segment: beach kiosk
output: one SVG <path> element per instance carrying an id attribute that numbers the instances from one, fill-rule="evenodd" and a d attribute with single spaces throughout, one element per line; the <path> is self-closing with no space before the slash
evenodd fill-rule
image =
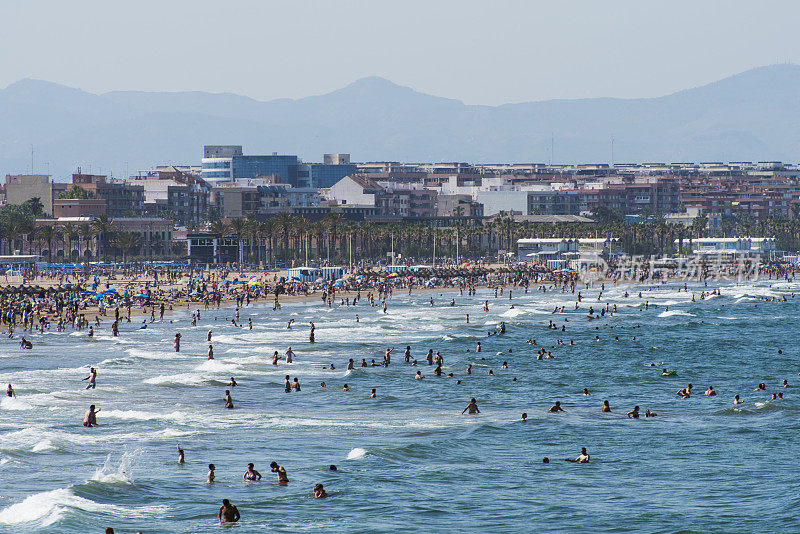
<path id="1" fill-rule="evenodd" d="M 312 283 L 322 276 L 322 270 L 315 268 L 302 266 L 289 269 L 288 272 L 288 276 L 290 280 L 294 280 L 302 282 L 307 282 Z"/>
<path id="2" fill-rule="evenodd" d="M 320 269 L 322 278 L 328 280 L 336 280 L 342 278 L 344 274 L 344 267 L 329 266 L 327 267 L 323 267 Z"/>

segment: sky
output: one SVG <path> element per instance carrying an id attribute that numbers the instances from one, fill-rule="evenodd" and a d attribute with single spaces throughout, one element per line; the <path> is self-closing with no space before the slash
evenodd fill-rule
<path id="1" fill-rule="evenodd" d="M 303 97 L 333 91 L 363 77 L 376 75 L 429 94 L 459 99 L 469 104 L 497 105 L 512 102 L 609 96 L 625 98 L 658 96 L 708 83 L 757 66 L 800 61 L 800 43 L 795 26 L 800 17 L 800 2 L 763 0 L 622 1 L 604 0 L 393 0 L 138 0 L 131 2 L 84 0 L 0 0 L 0 88 L 23 78 L 44 79 L 96 93 L 117 90 L 233 92 L 262 100 Z"/>

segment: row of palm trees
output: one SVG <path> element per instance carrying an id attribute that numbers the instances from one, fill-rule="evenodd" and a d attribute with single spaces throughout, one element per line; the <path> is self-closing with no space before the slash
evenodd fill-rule
<path id="1" fill-rule="evenodd" d="M 101 216 L 91 221 L 78 224 L 67 223 L 62 225 L 50 224 L 36 224 L 34 215 L 22 206 L 4 206 L 0 212 L 0 251 L 4 254 L 12 254 L 16 251 L 30 254 L 45 255 L 50 262 L 55 258 L 73 261 L 94 259 L 97 255 L 108 261 L 110 253 L 121 254 L 124 262 L 132 251 L 142 252 L 140 235 L 136 232 L 114 231 L 113 220 L 106 215 Z M 167 255 L 170 251 L 170 244 L 154 239 L 149 242 L 151 255 Z"/>
<path id="2" fill-rule="evenodd" d="M 412 221 L 381 224 L 345 220 L 339 214 L 329 214 L 321 220 L 313 221 L 283 213 L 268 220 L 234 219 L 228 224 L 218 220 L 211 224 L 210 230 L 215 233 L 240 236 L 245 242 L 243 253 L 245 260 L 255 263 L 304 263 L 311 260 L 345 263 L 351 258 L 385 259 L 390 251 L 422 262 L 444 257 L 477 258 L 515 251 L 517 238 L 546 238 L 611 237 L 618 238 L 623 252 L 639 255 L 666 255 L 679 253 L 691 248 L 693 239 L 714 234 L 720 236 L 774 236 L 778 238 L 778 248 L 782 250 L 800 250 L 800 221 L 777 217 L 755 220 L 744 218 L 730 218 L 720 229 L 713 232 L 706 230 L 706 219 L 700 216 L 690 227 L 667 224 L 658 218 L 638 225 L 616 220 L 599 223 L 533 223 L 529 221 L 516 221 L 502 214 L 492 220 L 483 222 L 467 219 L 455 219 L 448 227 L 438 228 Z"/>

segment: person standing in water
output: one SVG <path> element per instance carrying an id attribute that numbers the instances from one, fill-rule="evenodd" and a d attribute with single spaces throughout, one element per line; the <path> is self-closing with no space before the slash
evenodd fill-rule
<path id="1" fill-rule="evenodd" d="M 174 344 L 174 350 L 176 353 L 180 351 L 180 343 L 181 335 L 180 333 L 176 333 L 174 339 L 173 346 Z"/>
<path id="2" fill-rule="evenodd" d="M 6 393 L 7 397 L 16 397 L 15 391 L 14 390 L 12 386 L 9 382 Z"/>
<path id="3" fill-rule="evenodd" d="M 246 481 L 261 481 L 261 475 L 258 471 L 254 469 L 254 463 L 248 463 L 246 472 L 243 475 L 243 479 Z"/>
<path id="4" fill-rule="evenodd" d="M 215 466 L 213 463 L 208 465 L 209 470 L 207 476 L 207 484 L 211 484 L 214 482 L 215 478 Z"/>
<path id="5" fill-rule="evenodd" d="M 477 403 L 475 398 L 472 398 L 467 406 L 461 413 L 463 414 L 468 411 L 469 414 L 477 414 L 481 413 L 479 409 L 478 408 Z"/>
<path id="6" fill-rule="evenodd" d="M 576 463 L 588 463 L 590 460 L 590 456 L 589 456 L 585 447 L 581 447 L 580 455 L 575 459 L 565 459 L 565 461 Z"/>
<path id="7" fill-rule="evenodd" d="M 96 388 L 96 384 L 97 372 L 95 368 L 91 367 L 90 369 L 89 376 L 88 376 L 81 380 L 88 380 L 89 382 L 85 389 L 94 389 Z"/>
<path id="8" fill-rule="evenodd" d="M 90 405 L 89 409 L 86 413 L 83 422 L 83 426 L 88 427 L 92 427 L 97 426 L 96 415 L 101 409 L 95 409 L 95 404 Z"/>
<path id="9" fill-rule="evenodd" d="M 278 463 L 274 461 L 270 463 L 271 471 L 278 475 L 278 484 L 284 484 L 289 482 L 288 476 L 286 471 L 284 467 L 277 464 Z"/>
<path id="10" fill-rule="evenodd" d="M 208 349 L 208 360 L 213 360 L 214 358 L 213 344 L 209 344 Z"/>
<path id="11" fill-rule="evenodd" d="M 185 455 L 184 450 L 180 447 L 179 443 L 177 446 L 178 456 L 178 463 L 182 465 L 183 464 L 185 463 Z"/>
<path id="12" fill-rule="evenodd" d="M 233 523 L 238 522 L 241 516 L 236 506 L 232 505 L 228 499 L 223 499 L 222 503 L 223 503 L 219 510 L 218 515 L 218 519 L 221 524 L 226 523 Z"/>

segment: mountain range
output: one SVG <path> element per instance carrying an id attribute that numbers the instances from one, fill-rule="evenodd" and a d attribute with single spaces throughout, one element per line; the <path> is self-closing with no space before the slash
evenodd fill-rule
<path id="1" fill-rule="evenodd" d="M 121 175 L 159 164 L 199 164 L 204 144 L 242 144 L 246 154 L 297 154 L 307 161 L 321 161 L 324 152 L 350 152 L 354 161 L 428 161 L 580 163 L 610 162 L 613 136 L 614 162 L 796 161 L 800 150 L 800 65 L 775 65 L 756 68 L 707 85 L 653 98 L 626 99 L 606 98 L 537 101 L 496 106 L 466 105 L 456 100 L 424 94 L 377 77 L 363 78 L 341 89 L 320 96 L 262 101 L 229 93 L 116 91 L 98 95 L 46 81 L 23 79 L 0 91 L 0 174 L 29 173 L 33 146 L 35 173 L 52 173 L 56 180 L 64 180 L 80 166 L 87 172 Z M 513 76 L 499 77 L 493 83 L 514 83 Z"/>

